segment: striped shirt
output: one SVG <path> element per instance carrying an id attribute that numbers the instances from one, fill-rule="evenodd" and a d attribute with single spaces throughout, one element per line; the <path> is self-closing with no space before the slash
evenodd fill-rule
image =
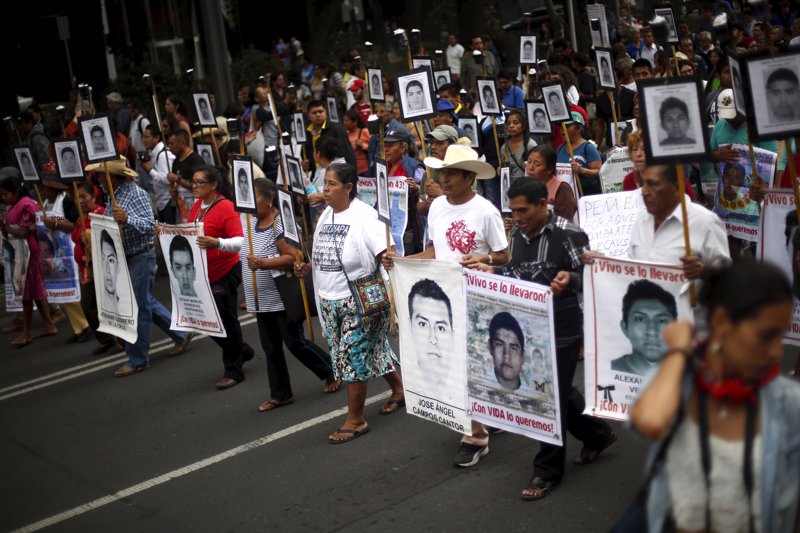
<path id="1" fill-rule="evenodd" d="M 495 273 L 549 286 L 560 270 L 570 272 L 570 286 L 560 295 L 553 298 L 556 345 L 562 347 L 581 338 L 583 333 L 583 315 L 578 293 L 582 291 L 582 274 L 583 270 L 582 251 L 589 248 L 589 239 L 584 231 L 566 220 L 551 213 L 547 222 L 536 235 L 530 238 L 515 226 L 511 236 L 510 261 L 502 267 L 495 267 Z"/>
<path id="2" fill-rule="evenodd" d="M 242 279 L 248 312 L 274 312 L 283 311 L 284 307 L 273 278 L 273 271 L 268 269 L 255 270 L 258 293 L 258 311 L 256 311 L 255 299 L 252 284 L 252 275 L 246 259 L 250 254 L 248 241 L 246 237 L 240 251 L 240 257 L 242 268 Z M 256 216 L 251 216 L 250 230 L 252 234 L 253 250 L 253 255 L 260 258 L 273 258 L 279 256 L 280 252 L 277 247 L 276 241 L 283 237 L 283 225 L 280 215 L 276 218 L 274 225 L 267 228 L 257 228 L 258 221 Z M 241 214 L 242 227 L 247 228 L 246 214 Z"/>

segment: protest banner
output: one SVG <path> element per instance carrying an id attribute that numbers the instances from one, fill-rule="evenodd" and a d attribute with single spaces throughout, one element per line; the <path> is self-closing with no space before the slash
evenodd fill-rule
<path id="1" fill-rule="evenodd" d="M 612 193 L 622 191 L 623 183 L 625 176 L 636 168 L 635 167 L 629 155 L 627 147 L 615 147 L 606 154 L 606 160 L 602 165 L 600 171 L 600 177 L 603 193 Z"/>
<path id="2" fill-rule="evenodd" d="M 99 325 L 98 330 L 118 337 L 129 343 L 135 343 L 137 339 L 138 307 L 134 294 L 118 223 L 111 217 L 90 213 L 93 257 L 93 274 L 97 302 Z"/>
<path id="3" fill-rule="evenodd" d="M 61 231 L 48 229 L 43 222 L 43 215 L 40 210 L 36 215 L 37 238 L 40 250 L 39 259 L 40 266 L 47 294 L 47 300 L 51 303 L 66 303 L 80 301 L 79 268 L 74 259 L 74 244 L 69 233 Z M 46 216 L 64 220 L 64 216 L 58 216 L 48 212 Z"/>
<path id="4" fill-rule="evenodd" d="M 468 414 L 473 420 L 552 444 L 561 445 L 563 440 L 559 405 L 552 295 L 548 287 L 516 279 L 475 271 L 467 271 L 467 323 L 471 325 L 467 335 L 467 388 Z"/>
<path id="5" fill-rule="evenodd" d="M 405 255 L 403 238 L 408 218 L 407 200 L 408 196 L 408 190 L 405 177 L 388 177 L 389 207 L 391 215 L 391 234 L 394 241 L 397 254 L 401 256 Z M 377 197 L 376 179 L 360 177 L 357 184 L 357 198 L 376 209 Z"/>
<path id="6" fill-rule="evenodd" d="M 762 203 L 762 211 L 757 254 L 760 261 L 767 261 L 773 263 L 784 271 L 791 282 L 794 299 L 792 322 L 789 330 L 785 333 L 784 338 L 785 343 L 793 345 L 800 345 L 800 264 L 797 260 L 800 249 L 800 234 L 797 223 L 795 200 L 792 190 L 775 189 L 765 193 Z"/>
<path id="7" fill-rule="evenodd" d="M 226 332 L 211 291 L 208 275 L 207 254 L 197 245 L 197 237 L 203 236 L 203 224 L 160 225 L 158 238 L 168 271 L 172 300 L 170 330 L 195 332 L 218 337 L 226 337 Z"/>
<path id="8" fill-rule="evenodd" d="M 693 321 L 687 282 L 681 266 L 602 258 L 584 269 L 584 314 L 586 414 L 618 420 L 627 420 L 632 405 L 640 393 L 644 377 L 657 369 L 666 349 L 661 334 L 662 327 L 676 318 Z"/>
<path id="9" fill-rule="evenodd" d="M 30 252 L 27 240 L 9 236 L 5 237 L 0 237 L 2 241 L 2 256 L 4 268 L 5 302 L 5 308 L 6 312 L 11 312 L 22 311 L 22 297 L 24 290 Z"/>
<path id="10" fill-rule="evenodd" d="M 758 242 L 760 209 L 759 204 L 750 198 L 750 189 L 754 176 L 748 146 L 740 144 L 733 144 L 729 147 L 737 154 L 737 161 L 726 161 L 718 163 L 718 172 L 720 177 L 714 198 L 714 210 L 725 223 L 728 235 L 745 240 Z M 777 154 L 773 152 L 759 148 L 753 147 L 757 173 L 764 182 L 763 188 L 771 188 L 774 177 Z"/>
<path id="11" fill-rule="evenodd" d="M 461 268 L 458 264 L 444 261 L 396 259 L 390 272 L 392 287 L 398 299 L 396 308 L 400 341 L 400 357 L 403 367 L 403 382 L 408 412 L 464 434 L 470 433 L 471 427 L 466 411 L 465 383 L 466 377 L 465 341 L 466 337 L 464 285 Z"/>
<path id="12" fill-rule="evenodd" d="M 580 227 L 588 234 L 591 249 L 611 258 L 626 257 L 634 223 L 642 210 L 643 206 L 641 189 L 632 191 L 626 191 L 599 195 L 585 196 L 579 199 L 578 208 Z"/>

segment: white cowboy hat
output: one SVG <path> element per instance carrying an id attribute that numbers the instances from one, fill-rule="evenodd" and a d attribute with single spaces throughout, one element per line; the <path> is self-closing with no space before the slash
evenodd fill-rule
<path id="1" fill-rule="evenodd" d="M 442 169 L 449 168 L 463 170 L 476 173 L 476 179 L 482 180 L 495 178 L 496 173 L 490 164 L 478 160 L 478 156 L 477 152 L 468 146 L 456 144 L 448 146 L 444 160 L 433 157 L 425 157 L 424 164 L 428 167 L 435 169 Z"/>

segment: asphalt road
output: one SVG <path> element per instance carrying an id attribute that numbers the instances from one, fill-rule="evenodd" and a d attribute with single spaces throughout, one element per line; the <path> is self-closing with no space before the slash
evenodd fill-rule
<path id="1" fill-rule="evenodd" d="M 460 439 L 456 433 L 403 412 L 378 417 L 378 406 L 389 393 L 383 380 L 369 384 L 367 415 L 371 432 L 348 444 L 331 446 L 326 438 L 343 418 L 346 402 L 345 388 L 335 394 L 322 394 L 322 382 L 289 356 L 296 404 L 259 414 L 256 406 L 269 398 L 263 351 L 246 366 L 247 380 L 229 390 L 217 391 L 213 385 L 222 375 L 221 351 L 207 337 L 195 341 L 183 356 L 167 358 L 171 343 L 159 329 L 154 332 L 151 369 L 120 380 L 111 375 L 124 356 L 90 356 L 94 343 L 65 344 L 69 327 L 62 321 L 60 335 L 38 340 L 23 349 L 7 348 L 11 335 L 0 336 L 0 472 L 0 530 L 155 532 L 211 531 L 216 532 L 284 531 L 396 531 L 535 530 L 556 533 L 606 531 L 634 497 L 641 478 L 645 444 L 619 424 L 613 424 L 620 440 L 590 466 L 568 465 L 565 479 L 549 497 L 536 502 L 522 502 L 520 492 L 530 476 L 537 442 L 511 434 L 492 435 L 489 454 L 474 468 L 458 469 L 450 465 Z M 254 320 L 243 315 L 245 338 L 259 348 Z M 157 296 L 168 302 L 165 277 L 158 277 Z M 580 447 L 570 437 L 568 457 L 574 456 Z M 575 381 L 582 384 L 581 366 Z"/>

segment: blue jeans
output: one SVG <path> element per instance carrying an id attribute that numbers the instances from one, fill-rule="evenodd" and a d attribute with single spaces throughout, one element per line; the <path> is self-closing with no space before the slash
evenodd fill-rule
<path id="1" fill-rule="evenodd" d="M 500 180 L 496 175 L 495 177 L 487 180 L 479 180 L 478 187 L 483 187 L 483 193 L 484 197 L 497 207 L 498 211 L 501 207 L 500 200 Z"/>
<path id="2" fill-rule="evenodd" d="M 126 353 L 129 365 L 135 367 L 143 366 L 149 363 L 149 350 L 151 329 L 153 324 L 159 327 L 175 342 L 182 342 L 188 335 L 184 332 L 170 331 L 171 315 L 169 310 L 151 295 L 157 267 L 155 250 L 147 252 L 127 257 L 127 262 L 134 294 L 138 307 L 138 316 L 137 339 L 136 343 L 125 343 Z"/>

